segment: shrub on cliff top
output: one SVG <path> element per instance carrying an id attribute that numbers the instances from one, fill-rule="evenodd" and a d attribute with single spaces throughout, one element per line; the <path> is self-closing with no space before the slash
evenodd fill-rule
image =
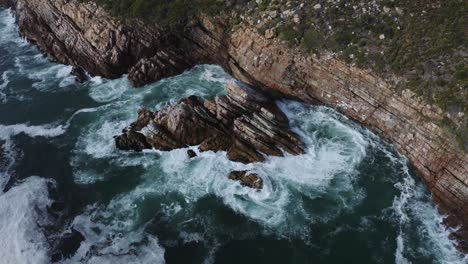
<path id="1" fill-rule="evenodd" d="M 225 7 L 224 1 L 216 0 L 96 0 L 97 3 L 103 6 L 114 14 L 123 17 L 150 19 L 156 20 L 160 25 L 173 27 L 182 24 L 201 12 L 208 14 L 219 12 Z"/>

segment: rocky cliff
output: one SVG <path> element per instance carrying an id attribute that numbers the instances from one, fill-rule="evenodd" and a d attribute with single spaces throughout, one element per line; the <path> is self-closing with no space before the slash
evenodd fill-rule
<path id="1" fill-rule="evenodd" d="M 330 106 L 361 123 L 393 144 L 403 154 L 407 156 L 431 191 L 441 211 L 449 216 L 446 220 L 447 224 L 462 227 L 453 235 L 460 240 L 459 248 L 468 252 L 468 154 L 461 150 L 454 135 L 444 129 L 442 125 L 445 113 L 435 106 L 429 105 L 409 90 L 396 90 L 399 77 L 384 80 L 370 72 L 349 65 L 331 55 L 318 58 L 306 55 L 299 50 L 287 47 L 277 39 L 268 39 L 247 23 L 233 31 L 225 29 L 221 18 L 216 21 L 204 18 L 189 24 L 179 33 L 164 32 L 156 25 L 114 18 L 91 2 L 85 3 L 73 0 L 0 0 L 0 4 L 11 6 L 16 9 L 18 25 L 23 35 L 35 43 L 52 60 L 81 67 L 92 74 L 113 78 L 128 72 L 130 80 L 137 86 L 177 74 L 199 63 L 212 63 L 219 64 L 236 78 L 275 96 L 285 96 L 311 103 L 318 103 Z"/>

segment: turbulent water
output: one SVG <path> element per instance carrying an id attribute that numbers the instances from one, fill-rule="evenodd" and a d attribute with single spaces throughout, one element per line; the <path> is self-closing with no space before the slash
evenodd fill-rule
<path id="1" fill-rule="evenodd" d="M 114 147 L 113 136 L 135 119 L 137 110 L 142 106 L 156 110 L 190 95 L 211 98 L 223 92 L 223 84 L 230 78 L 219 67 L 208 65 L 199 66 L 179 76 L 166 79 L 141 89 L 132 89 L 125 77 L 112 81 L 95 77 L 87 84 L 76 84 L 69 67 L 48 62 L 35 48 L 19 37 L 10 10 L 0 10 L 0 263 L 333 263 L 467 263 L 467 257 L 457 252 L 427 191 L 408 167 L 406 160 L 371 133 L 329 108 L 309 106 L 291 101 L 277 101 L 290 119 L 291 126 L 307 143 L 307 154 L 268 159 L 266 163 L 246 165 L 229 161 L 224 153 L 202 152 L 194 159 L 188 159 L 185 148 L 168 152 L 148 151 L 141 153 L 121 152 Z M 264 190 L 254 191 L 226 178 L 231 170 L 253 170 L 264 178 Z"/>

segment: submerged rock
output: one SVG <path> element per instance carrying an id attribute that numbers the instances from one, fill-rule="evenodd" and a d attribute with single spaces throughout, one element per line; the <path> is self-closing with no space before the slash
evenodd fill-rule
<path id="1" fill-rule="evenodd" d="M 204 101 L 194 95 L 182 100 L 176 104 L 162 109 L 153 113 L 144 108 L 138 111 L 138 120 L 123 130 L 121 135 L 114 137 L 118 149 L 140 151 L 146 148 L 153 148 L 161 150 L 170 150 L 190 146 L 199 145 L 200 151 L 227 151 L 227 155 L 230 160 L 246 163 L 265 161 L 264 155 L 283 156 L 284 151 L 295 156 L 304 153 L 304 144 L 299 137 L 289 130 L 289 121 L 285 114 L 278 108 L 273 100 L 261 92 L 239 82 L 230 82 L 226 84 L 227 95 L 218 96 L 212 101 Z"/>
<path id="2" fill-rule="evenodd" d="M 194 150 L 189 149 L 188 151 L 187 149 L 187 154 L 189 158 L 193 158 L 197 156 L 197 155 Z"/>
<path id="3" fill-rule="evenodd" d="M 75 76 L 75 80 L 80 83 L 83 83 L 87 81 L 88 79 L 88 77 L 84 69 L 80 67 L 76 67 L 76 66 L 72 68 L 71 73 L 71 74 Z"/>
<path id="4" fill-rule="evenodd" d="M 263 188 L 263 180 L 258 175 L 254 173 L 250 173 L 246 171 L 234 171 L 230 173 L 229 178 L 229 179 L 239 181 L 241 185 L 255 189 L 260 190 Z"/>
<path id="5" fill-rule="evenodd" d="M 65 233 L 55 246 L 56 248 L 53 252 L 51 259 L 53 262 L 57 262 L 61 260 L 69 258 L 69 257 L 74 255 L 79 248 L 81 244 L 81 242 L 85 240 L 85 237 L 80 232 L 76 230 L 72 227 L 70 232 Z"/>

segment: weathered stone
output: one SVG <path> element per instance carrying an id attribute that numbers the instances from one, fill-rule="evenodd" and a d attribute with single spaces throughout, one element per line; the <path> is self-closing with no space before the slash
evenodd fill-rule
<path id="1" fill-rule="evenodd" d="M 233 144 L 230 147 L 227 152 L 228 157 L 230 160 L 245 163 L 263 162 L 265 159 L 263 156 L 252 147 L 238 140 L 235 140 Z"/>
<path id="2" fill-rule="evenodd" d="M 75 67 L 72 68 L 71 73 L 71 74 L 75 76 L 75 80 L 80 83 L 82 83 L 88 80 L 88 76 L 87 76 L 85 71 L 80 67 L 75 66 Z"/>
<path id="3" fill-rule="evenodd" d="M 181 73 L 188 68 L 195 66 L 189 59 L 182 55 L 168 48 L 167 50 L 163 51 L 158 51 L 153 57 L 149 58 L 144 58 L 139 61 L 136 65 L 131 68 L 128 77 L 130 81 L 135 87 L 139 87 L 152 82 L 168 77 L 176 75 Z"/>
<path id="4" fill-rule="evenodd" d="M 197 156 L 197 155 L 194 150 L 189 149 L 188 151 L 187 149 L 187 154 L 189 158 L 193 158 Z"/>
<path id="5" fill-rule="evenodd" d="M 183 147 L 189 145 L 199 145 L 200 151 L 227 151 L 228 158 L 234 161 L 247 163 L 264 161 L 263 155 L 283 156 L 281 149 L 294 155 L 302 154 L 304 144 L 296 135 L 289 131 L 288 120 L 275 103 L 261 92 L 255 90 L 240 82 L 231 82 L 226 84 L 227 96 L 217 97 L 214 102 L 203 102 L 198 98 L 194 96 L 182 100 L 177 104 L 164 108 L 154 114 L 146 109 L 140 109 L 138 113 L 138 119 L 124 130 L 123 134 L 116 138 L 117 147 L 126 150 L 133 150 L 140 151 L 144 148 L 152 148 L 166 150 Z"/>
<path id="6" fill-rule="evenodd" d="M 226 151 L 232 144 L 232 140 L 229 136 L 220 134 L 222 135 L 215 136 L 207 139 L 202 142 L 199 147 L 200 151 L 204 152 L 207 151 Z"/>
<path id="7" fill-rule="evenodd" d="M 134 125 L 134 129 L 139 131 L 140 130 L 147 126 L 154 118 L 154 113 L 150 111 L 145 108 L 141 108 L 138 112 L 138 116 L 137 121 L 132 125 Z"/>
<path id="8" fill-rule="evenodd" d="M 148 149 L 151 148 L 151 147 L 146 140 L 146 138 L 142 133 L 129 130 L 125 130 L 122 132 L 124 133 L 117 137 L 115 137 L 116 148 L 123 150 L 133 150 L 139 152 L 140 152 L 144 149 Z"/>
<path id="9" fill-rule="evenodd" d="M 246 171 L 234 171 L 230 173 L 229 178 L 229 179 L 239 181 L 241 185 L 255 189 L 260 190 L 263 188 L 263 180 L 258 175 L 254 173 L 250 173 Z"/>

